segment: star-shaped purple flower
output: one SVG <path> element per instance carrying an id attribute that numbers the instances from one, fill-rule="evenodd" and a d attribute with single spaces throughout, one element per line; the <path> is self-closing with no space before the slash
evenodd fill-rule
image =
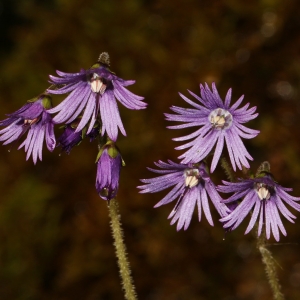
<path id="1" fill-rule="evenodd" d="M 198 217 L 200 222 L 201 220 L 202 208 L 209 224 L 213 226 L 213 222 L 208 201 L 209 197 L 219 214 L 223 217 L 226 216 L 229 211 L 225 204 L 221 203 L 221 198 L 218 193 L 206 170 L 204 163 L 192 164 L 178 164 L 168 160 L 168 164 L 161 161 L 154 164 L 163 170 L 160 170 L 149 168 L 148 169 L 154 172 L 163 175 L 150 179 L 141 179 L 141 181 L 146 184 L 138 187 L 141 193 L 153 193 L 161 191 L 168 188 L 173 187 L 169 193 L 159 202 L 153 207 L 158 207 L 166 204 L 178 199 L 174 208 L 168 218 L 172 218 L 171 225 L 178 221 L 177 226 L 177 231 L 183 228 L 186 230 L 189 226 L 196 204 L 198 207 Z"/>
<path id="2" fill-rule="evenodd" d="M 116 195 L 118 191 L 119 183 L 120 172 L 122 165 L 122 158 L 118 149 L 113 143 L 109 142 L 102 147 L 98 155 L 97 168 L 96 185 L 96 189 L 100 197 L 105 200 L 109 200 L 113 199 Z"/>
<path id="3" fill-rule="evenodd" d="M 53 151 L 55 147 L 56 143 L 54 132 L 54 126 L 51 115 L 47 111 L 48 108 L 52 107 L 51 98 L 47 95 L 43 95 L 27 103 L 17 111 L 11 114 L 7 114 L 8 118 L 0 122 L 0 126 L 6 126 L 6 128 L 0 130 L 0 141 L 4 141 L 3 145 L 6 145 L 17 140 L 28 131 L 27 137 L 19 147 L 18 149 L 24 147 L 27 154 L 26 159 L 27 161 L 32 154 L 34 164 L 36 164 L 38 158 L 42 161 L 42 152 L 44 139 L 45 139 L 48 150 Z"/>
<path id="4" fill-rule="evenodd" d="M 57 73 L 60 77 L 50 76 L 50 82 L 56 86 L 63 86 L 61 88 L 48 90 L 51 94 L 61 94 L 70 93 L 61 103 L 49 111 L 51 113 L 58 113 L 53 119 L 55 123 L 71 123 L 82 113 L 82 117 L 75 132 L 81 131 L 88 123 L 87 135 L 91 131 L 99 115 L 101 116 L 102 127 L 101 132 L 103 136 L 106 131 L 111 140 L 116 141 L 118 134 L 118 127 L 123 135 L 127 135 L 120 117 L 116 99 L 120 101 L 126 108 L 137 110 L 146 108 L 146 103 L 142 101 L 145 98 L 135 95 L 124 87 L 134 84 L 135 80 L 123 80 L 110 71 L 105 64 L 98 63 L 91 68 L 87 70 L 82 69 L 79 73 L 65 73 L 57 70 Z"/>
<path id="5" fill-rule="evenodd" d="M 279 241 L 279 230 L 286 236 L 286 231 L 281 220 L 279 212 L 288 220 L 293 223 L 296 217 L 289 211 L 285 205 L 285 203 L 289 205 L 298 211 L 300 211 L 300 205 L 295 201 L 300 201 L 300 197 L 296 197 L 290 196 L 287 192 L 293 190 L 290 188 L 285 188 L 276 183 L 272 178 L 270 174 L 267 174 L 262 177 L 258 177 L 253 179 L 240 179 L 240 182 L 235 182 L 235 183 L 223 181 L 224 186 L 218 186 L 217 190 L 224 193 L 234 193 L 229 199 L 222 201 L 225 203 L 231 203 L 241 199 L 243 199 L 241 203 L 227 216 L 223 217 L 220 221 L 224 223 L 224 228 L 228 228 L 232 230 L 236 229 L 254 207 L 249 224 L 245 232 L 245 234 L 249 233 L 258 219 L 258 237 L 261 234 L 263 225 L 265 226 L 267 240 L 270 238 L 271 231 L 276 241 Z"/>
<path id="6" fill-rule="evenodd" d="M 255 113 L 256 107 L 248 109 L 249 103 L 238 109 L 244 97 L 242 96 L 238 99 L 236 103 L 230 106 L 231 98 L 231 88 L 227 93 L 224 104 L 220 97 L 214 83 L 212 83 L 212 92 L 207 84 L 200 86 L 201 98 L 190 91 L 188 92 L 197 99 L 201 104 L 196 103 L 179 93 L 182 98 L 195 108 L 183 108 L 172 105 L 171 110 L 178 114 L 165 114 L 167 120 L 172 121 L 183 122 L 184 124 L 167 127 L 173 129 L 177 129 L 201 126 L 196 131 L 188 135 L 173 139 L 176 141 L 183 141 L 193 139 L 185 144 L 175 148 L 181 150 L 191 147 L 183 155 L 179 156 L 183 163 L 198 162 L 204 159 L 211 151 L 216 144 L 216 146 L 211 166 L 211 172 L 214 171 L 221 155 L 225 140 L 228 150 L 230 159 L 234 170 L 236 170 L 236 164 L 240 170 L 243 165 L 248 168 L 250 167 L 247 159 L 253 160 L 243 144 L 241 138 L 251 139 L 255 137 L 260 131 L 247 128 L 243 124 L 257 117 L 258 113 Z"/>

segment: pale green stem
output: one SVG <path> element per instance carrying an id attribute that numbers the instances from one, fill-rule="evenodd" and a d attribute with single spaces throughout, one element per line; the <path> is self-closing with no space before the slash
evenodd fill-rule
<path id="1" fill-rule="evenodd" d="M 273 293 L 274 300 L 284 300 L 284 296 L 281 291 L 281 288 L 277 274 L 276 265 L 276 263 L 273 257 L 271 252 L 266 248 L 266 239 L 265 234 L 266 233 L 262 232 L 261 236 L 257 238 L 257 247 L 260 252 L 262 257 L 262 261 L 265 266 L 265 269 L 267 276 L 269 284 Z"/>
<path id="2" fill-rule="evenodd" d="M 120 216 L 119 211 L 118 204 L 116 199 L 111 199 L 108 205 L 109 215 L 111 219 L 111 225 L 112 233 L 114 241 L 115 250 L 118 262 L 122 284 L 125 294 L 125 299 L 130 300 L 136 300 L 137 296 L 135 290 L 132 277 L 131 276 L 130 265 L 127 256 L 126 251 L 126 247 L 123 238 L 123 232 L 122 232 Z"/>

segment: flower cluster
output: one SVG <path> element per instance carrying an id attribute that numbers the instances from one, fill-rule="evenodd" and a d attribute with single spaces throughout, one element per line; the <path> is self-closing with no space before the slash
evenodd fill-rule
<path id="1" fill-rule="evenodd" d="M 260 131 L 248 128 L 244 124 L 257 117 L 256 107 L 249 108 L 249 103 L 240 107 L 244 97 L 240 97 L 235 103 L 231 104 L 232 90 L 228 90 L 224 102 L 220 97 L 214 82 L 211 89 L 207 84 L 200 84 L 200 96 L 188 91 L 196 100 L 191 100 L 184 95 L 179 94 L 184 101 L 189 104 L 191 108 L 171 106 L 172 113 L 165 113 L 166 120 L 182 124 L 169 126 L 170 130 L 197 127 L 194 132 L 173 140 L 185 143 L 174 148 L 178 150 L 188 149 L 178 157 L 181 161 L 177 163 L 170 160 L 166 163 L 161 161 L 154 164 L 160 169 L 148 169 L 160 175 L 151 179 L 141 179 L 144 185 L 138 186 L 141 193 L 155 193 L 169 188 L 170 190 L 164 198 L 154 206 L 158 207 L 177 200 L 175 206 L 170 214 L 171 224 L 177 223 L 177 230 L 185 229 L 189 227 L 195 207 L 198 206 L 198 218 L 200 222 L 203 212 L 209 224 L 213 225 L 209 202 L 217 210 L 224 228 L 229 232 L 238 227 L 248 214 L 252 213 L 246 233 L 250 231 L 258 220 L 258 237 L 265 227 L 267 239 L 272 235 L 278 241 L 280 232 L 286 236 L 286 231 L 281 220 L 280 213 L 292 223 L 295 216 L 287 209 L 286 204 L 300 212 L 300 198 L 291 196 L 287 192 L 291 190 L 276 183 L 270 173 L 269 163 L 263 163 L 267 168 L 250 177 L 234 182 L 223 181 L 223 185 L 215 186 L 210 177 L 215 170 L 226 147 L 233 170 L 250 168 L 249 160 L 253 160 L 241 139 L 251 139 L 257 136 Z M 69 154 L 73 147 L 79 145 L 85 137 L 98 142 L 97 171 L 95 187 L 100 197 L 108 201 L 115 197 L 118 191 L 121 166 L 125 164 L 116 143 L 119 130 L 126 135 L 119 111 L 117 101 L 129 109 L 138 110 L 146 108 L 145 99 L 130 92 L 126 87 L 136 82 L 132 80 L 123 80 L 109 69 L 109 57 L 107 53 L 101 53 L 97 63 L 88 69 L 82 69 L 77 73 L 68 73 L 57 71 L 57 76 L 50 75 L 51 86 L 43 93 L 31 100 L 14 113 L 8 114 L 5 120 L 0 121 L 0 126 L 4 127 L 0 132 L 0 140 L 5 145 L 15 142 L 25 136 L 18 149 L 24 147 L 27 161 L 31 155 L 35 165 L 41 159 L 44 141 L 49 151 L 53 151 L 56 146 L 60 146 L 63 151 Z M 66 98 L 56 106 L 52 106 L 52 96 L 66 94 Z M 62 124 L 63 132 L 56 142 L 54 131 L 54 124 Z M 226 201 L 222 199 L 219 193 L 233 193 Z M 207 165 L 208 157 L 212 154 L 212 160 L 209 169 Z"/>
<path id="2" fill-rule="evenodd" d="M 286 192 L 292 190 L 279 186 L 268 172 L 261 172 L 256 178 L 241 179 L 237 182 L 229 182 L 223 181 L 223 185 L 216 188 L 210 178 L 204 162 L 212 151 L 213 155 L 210 171 L 214 172 L 223 152 L 224 144 L 226 145 L 233 170 L 246 168 L 250 168 L 248 160 L 253 160 L 242 142 L 242 138 L 249 139 L 256 137 L 259 131 L 247 128 L 243 124 L 257 117 L 256 107 L 249 108 L 249 103 L 240 108 L 243 99 L 243 95 L 231 106 L 231 88 L 227 93 L 224 103 L 220 97 L 214 83 L 211 90 L 207 84 L 200 86 L 200 97 L 189 91 L 197 103 L 180 94 L 184 101 L 190 104 L 193 108 L 183 108 L 172 105 L 171 109 L 175 114 L 165 114 L 167 121 L 183 122 L 182 124 L 170 126 L 167 128 L 176 129 L 199 127 L 193 133 L 174 139 L 176 141 L 182 141 L 191 140 L 181 146 L 174 148 L 180 150 L 189 148 L 186 152 L 179 156 L 181 163 L 175 163 L 171 161 L 167 163 L 160 161 L 155 165 L 162 170 L 148 168 L 153 172 L 161 175 L 151 179 L 142 179 L 143 185 L 138 187 L 142 193 L 152 193 L 171 188 L 168 194 L 154 206 L 157 207 L 169 203 L 177 199 L 177 203 L 169 216 L 172 225 L 178 220 L 177 229 L 188 229 L 195 206 L 198 205 L 198 214 L 200 222 L 202 207 L 209 224 L 213 226 L 208 200 L 209 198 L 221 217 L 221 221 L 226 231 L 235 230 L 254 207 L 253 213 L 246 233 L 250 232 L 258 218 L 258 236 L 262 231 L 263 225 L 265 226 L 266 236 L 269 240 L 272 231 L 274 238 L 279 241 L 279 230 L 286 236 L 285 229 L 281 220 L 279 212 L 292 223 L 295 216 L 286 208 L 285 203 L 300 211 L 300 204 L 296 203 L 300 198 L 290 196 Z M 225 201 L 221 198 L 218 192 L 234 194 Z"/>
<path id="3" fill-rule="evenodd" d="M 199 126 L 201 127 L 193 133 L 186 136 L 175 139 L 176 141 L 193 140 L 175 149 L 181 149 L 190 148 L 188 151 L 179 157 L 183 160 L 178 164 L 169 161 L 169 165 L 160 161 L 157 166 L 165 170 L 160 171 L 151 169 L 150 170 L 156 173 L 167 174 L 156 178 L 140 180 L 147 185 L 138 187 L 144 192 L 153 193 L 172 186 L 175 186 L 155 207 L 168 203 L 178 198 L 177 204 L 168 218 L 173 218 L 171 224 L 175 223 L 178 219 L 177 230 L 182 228 L 187 229 L 190 223 L 192 214 L 197 202 L 199 214 L 199 222 L 201 219 L 201 205 L 209 223 L 213 225 L 208 204 L 208 195 L 221 217 L 225 217 L 231 211 L 224 204 L 208 174 L 204 161 L 211 152 L 216 143 L 216 147 L 211 166 L 211 172 L 214 171 L 222 153 L 225 140 L 233 168 L 236 169 L 236 164 L 241 170 L 242 166 L 249 167 L 247 159 L 252 159 L 242 142 L 240 137 L 247 138 L 254 138 L 259 132 L 256 130 L 249 129 L 242 124 L 255 118 L 258 114 L 254 114 L 256 107 L 248 109 L 249 103 L 242 108 L 238 108 L 243 99 L 243 95 L 238 101 L 230 107 L 231 97 L 231 88 L 228 92 L 224 103 L 221 99 L 217 91 L 215 84 L 213 83 L 211 91 L 208 85 L 200 85 L 200 97 L 191 92 L 189 93 L 194 96 L 199 103 L 195 103 L 181 94 L 179 95 L 194 108 L 183 108 L 172 105 L 171 110 L 178 114 L 165 114 L 168 121 L 184 122 L 183 124 L 168 127 L 174 129 Z"/>
<path id="4" fill-rule="evenodd" d="M 6 127 L 0 131 L 0 140 L 5 145 L 16 141 L 28 132 L 27 136 L 19 148 L 24 147 L 27 154 L 27 160 L 31 155 L 35 164 L 38 158 L 42 160 L 43 143 L 45 139 L 48 150 L 53 151 L 56 145 L 56 141 L 54 133 L 54 124 L 63 124 L 64 131 L 58 139 L 57 146 L 61 146 L 62 150 L 69 154 L 73 147 L 80 144 L 86 136 L 92 141 L 98 137 L 100 150 L 97 160 L 97 173 L 96 188 L 101 198 L 105 200 L 109 200 L 116 196 L 122 160 L 120 154 L 116 155 L 111 149 L 117 149 L 115 145 L 119 129 L 123 135 L 126 135 L 117 104 L 117 100 L 126 107 L 133 110 L 146 109 L 146 103 L 142 101 L 144 98 L 136 95 L 129 91 L 126 87 L 135 83 L 135 80 L 124 80 L 116 76 L 109 68 L 109 57 L 107 53 L 101 53 L 97 63 L 87 70 L 82 69 L 77 73 L 68 73 L 57 71 L 58 77 L 50 75 L 51 87 L 38 97 L 29 101 L 20 109 L 9 115 L 7 119 L 0 121 L 0 126 Z M 68 95 L 58 106 L 52 107 L 51 95 L 62 95 Z"/>

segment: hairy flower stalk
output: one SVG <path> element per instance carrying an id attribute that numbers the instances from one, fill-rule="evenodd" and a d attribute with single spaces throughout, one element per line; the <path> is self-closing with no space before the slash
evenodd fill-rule
<path id="1" fill-rule="evenodd" d="M 230 182 L 234 182 L 235 181 L 235 177 L 234 173 L 232 169 L 229 165 L 225 157 L 222 157 L 221 160 L 221 166 L 223 169 L 227 177 Z"/>
<path id="2" fill-rule="evenodd" d="M 115 198 L 108 201 L 108 206 L 109 214 L 111 221 L 112 237 L 113 235 L 115 249 L 119 267 L 120 271 L 121 281 L 122 279 L 122 285 L 125 292 L 125 298 L 128 300 L 133 300 L 137 299 L 135 288 L 131 274 L 129 261 L 126 252 L 126 248 L 123 237 L 123 233 L 121 225 L 120 215 L 118 209 L 118 204 Z"/>
<path id="3" fill-rule="evenodd" d="M 262 261 L 265 266 L 265 269 L 269 284 L 272 290 L 274 299 L 277 300 L 283 300 L 284 296 L 281 291 L 281 288 L 277 274 L 277 272 L 274 258 L 273 258 L 272 254 L 266 247 L 266 239 L 264 231 L 263 234 L 259 237 L 258 235 L 257 240 L 257 248 L 261 254 L 262 257 Z"/>
<path id="4" fill-rule="evenodd" d="M 266 247 L 266 239 L 265 232 L 263 232 L 261 236 L 257 236 L 257 248 L 259 251 L 262 257 L 262 261 L 265 266 L 265 269 L 269 284 L 273 293 L 274 299 L 277 300 L 283 300 L 284 296 L 281 291 L 281 288 L 277 274 L 277 272 L 274 258 L 273 258 L 272 254 Z M 270 166 L 269 162 L 265 161 L 260 166 L 257 171 L 256 176 L 260 176 L 262 172 L 263 173 L 266 172 L 270 172 Z"/>

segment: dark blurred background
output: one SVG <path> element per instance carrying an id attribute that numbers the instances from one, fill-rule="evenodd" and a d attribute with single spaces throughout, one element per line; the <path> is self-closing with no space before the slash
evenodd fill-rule
<path id="1" fill-rule="evenodd" d="M 215 81 L 223 100 L 229 87 L 233 87 L 233 101 L 245 93 L 245 102 L 258 107 L 259 117 L 246 126 L 262 131 L 258 137 L 244 143 L 255 160 L 251 164 L 254 172 L 262 161 L 269 160 L 274 176 L 281 185 L 295 188 L 291 195 L 300 196 L 299 118 L 300 114 L 300 1 L 258 0 L 245 1 L 231 0 L 202 1 L 192 0 L 162 1 L 128 0 L 124 1 L 18 0 L 1 0 L 0 5 L 0 114 L 2 119 L 48 87 L 48 76 L 58 70 L 76 72 L 93 64 L 101 52 L 108 51 L 111 57 L 111 69 L 124 79 L 136 79 L 136 84 L 128 89 L 139 95 L 145 96 L 148 108 L 142 111 L 131 111 L 120 107 L 122 118 L 128 137 L 119 136 L 118 143 L 127 166 L 122 169 L 118 196 L 128 251 L 139 299 L 157 300 L 214 299 L 228 300 L 251 299 L 272 299 L 260 257 L 256 250 L 255 233 L 244 235 L 246 221 L 235 231 L 225 236 L 214 211 L 215 227 L 211 227 L 204 218 L 199 224 L 195 215 L 188 230 L 177 232 L 167 219 L 173 204 L 156 209 L 152 208 L 166 193 L 140 195 L 136 187 L 140 179 L 154 176 L 145 167 L 153 167 L 153 161 L 171 159 L 175 161 L 180 152 L 173 149 L 178 144 L 170 140 L 191 131 L 168 130 L 162 113 L 168 112 L 171 105 L 186 106 L 178 92 L 188 95 L 186 89 L 199 93 L 199 83 Z M 34 166 L 31 160 L 25 161 L 24 149 L 17 151 L 17 146 L 1 146 L 0 173 L 0 299 L 51 299 L 66 300 L 123 299 L 109 225 L 107 203 L 98 197 L 94 187 L 96 168 L 97 145 L 86 140 L 69 155 L 60 154 L 60 148 L 49 154 L 44 146 L 43 161 Z M 277 243 L 271 237 L 269 246 L 278 264 L 279 276 L 287 299 L 300 299 L 300 219 L 294 224 L 284 221 L 288 234 Z M 212 178 L 217 185 L 226 177 L 219 166 Z M 57 128 L 57 137 L 62 130 Z"/>

